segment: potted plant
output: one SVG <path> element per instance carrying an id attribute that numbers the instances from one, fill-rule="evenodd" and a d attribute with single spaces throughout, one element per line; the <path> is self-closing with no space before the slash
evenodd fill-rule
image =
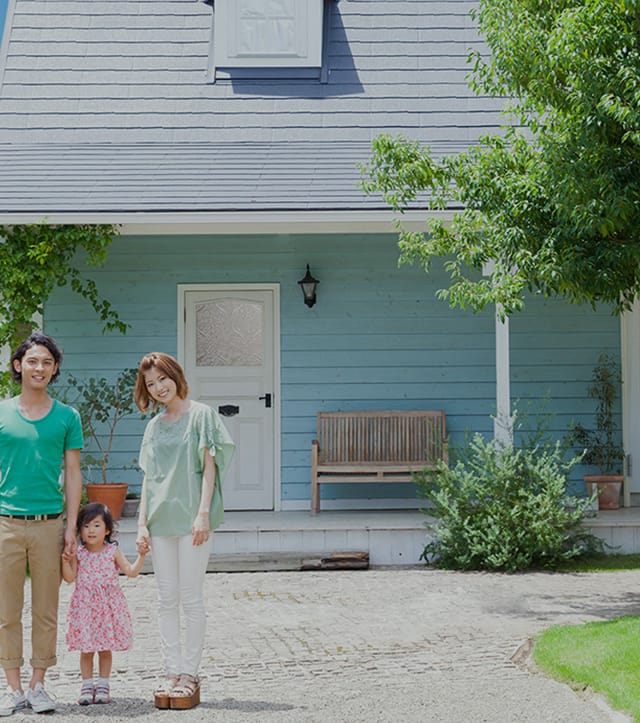
<path id="1" fill-rule="evenodd" d="M 81 455 L 81 467 L 86 473 L 85 487 L 90 502 L 100 501 L 109 507 L 115 520 L 120 517 L 128 489 L 128 483 L 115 481 L 108 476 L 116 469 L 130 469 L 134 467 L 134 459 L 131 465 L 110 466 L 109 462 L 118 425 L 123 419 L 139 413 L 133 399 L 133 393 L 137 372 L 136 368 L 128 368 L 119 373 L 114 382 L 102 377 L 79 378 L 69 374 L 66 401 L 77 409 L 81 417 L 86 450 Z M 99 480 L 92 479 L 92 471 L 99 469 Z"/>
<path id="2" fill-rule="evenodd" d="M 128 491 L 125 498 L 123 507 L 122 512 L 122 517 L 135 517 L 137 516 L 140 503 L 140 496 L 138 492 L 132 491 Z"/>
<path id="3" fill-rule="evenodd" d="M 620 393 L 621 379 L 620 367 L 613 357 L 603 352 L 593 370 L 591 383 L 587 390 L 589 396 L 596 401 L 595 422 L 595 429 L 588 429 L 578 423 L 573 423 L 569 435 L 570 444 L 583 453 L 582 459 L 583 463 L 599 468 L 599 473 L 584 476 L 588 492 L 592 495 L 594 484 L 598 492 L 598 505 L 601 510 L 619 509 L 620 497 L 623 480 L 622 467 L 625 456 L 623 448 L 619 442 L 619 436 L 614 415 L 614 407 Z"/>

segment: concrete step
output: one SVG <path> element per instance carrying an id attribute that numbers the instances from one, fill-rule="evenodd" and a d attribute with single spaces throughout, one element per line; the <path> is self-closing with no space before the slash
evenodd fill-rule
<path id="1" fill-rule="evenodd" d="M 226 512 L 224 524 L 213 534 L 213 550 L 210 570 L 255 569 L 298 569 L 305 558 L 321 558 L 332 553 L 345 552 L 363 552 L 369 554 L 370 565 L 419 565 L 419 558 L 426 543 L 425 516 L 418 511 L 387 511 L 325 512 L 313 516 L 305 511 L 269 512 Z M 127 556 L 135 556 L 135 541 L 137 530 L 137 519 L 124 517 L 119 520 L 116 538 Z"/>
<path id="2" fill-rule="evenodd" d="M 306 560 L 324 557 L 332 553 L 347 552 L 360 552 L 368 554 L 370 566 L 405 565 L 419 565 L 421 554 L 427 541 L 426 516 L 419 511 L 386 510 L 382 511 L 327 511 L 314 516 L 305 511 L 263 512 L 227 512 L 224 524 L 213 534 L 213 548 L 208 571 L 249 571 L 302 569 Z M 624 508 L 616 511 L 601 511 L 585 523 L 586 528 L 605 541 L 609 547 L 609 552 L 640 553 L 640 508 Z M 136 555 L 135 542 L 137 528 L 137 519 L 123 517 L 118 523 L 117 539 L 126 555 L 132 560 Z M 151 571 L 151 560 L 148 558 L 143 571 Z"/>

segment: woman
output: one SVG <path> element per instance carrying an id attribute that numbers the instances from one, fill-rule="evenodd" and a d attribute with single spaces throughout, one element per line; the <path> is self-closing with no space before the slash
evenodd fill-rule
<path id="1" fill-rule="evenodd" d="M 221 482 L 233 454 L 234 444 L 216 412 L 208 406 L 188 398 L 188 385 L 182 368 L 174 358 L 164 353 L 155 352 L 145 355 L 140 363 L 134 393 L 135 402 L 142 412 L 163 410 L 147 424 L 140 451 L 139 463 L 144 473 L 138 527 L 137 546 L 141 555 L 152 548 L 152 559 L 158 591 L 160 636 L 166 679 L 154 693 L 154 702 L 157 708 L 190 708 L 200 703 L 200 683 L 198 674 L 205 634 L 206 615 L 203 597 L 203 586 L 211 545 L 211 532 L 221 524 L 223 517 Z M 180 641 L 180 607 L 183 613 L 185 626 L 184 645 Z"/>

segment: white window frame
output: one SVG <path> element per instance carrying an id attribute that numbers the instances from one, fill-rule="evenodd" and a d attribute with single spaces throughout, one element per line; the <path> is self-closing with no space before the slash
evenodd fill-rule
<path id="1" fill-rule="evenodd" d="M 308 79 L 328 83 L 328 38 L 331 21 L 332 7 L 337 0 L 293 0 L 297 11 L 295 19 L 297 39 L 296 48 L 286 52 L 270 51 L 264 48 L 239 52 L 233 40 L 237 37 L 240 8 L 239 0 L 214 0 L 209 55 L 208 81 L 214 83 L 219 80 L 264 79 Z"/>
<path id="2" fill-rule="evenodd" d="M 271 0 L 217 0 L 214 39 L 217 66 L 233 68 L 274 67 L 321 67 L 323 0 L 287 0 L 292 15 L 277 17 L 259 16 L 259 11 L 263 6 L 265 14 Z M 285 32 L 278 34 L 279 22 L 284 23 L 279 28 Z"/>

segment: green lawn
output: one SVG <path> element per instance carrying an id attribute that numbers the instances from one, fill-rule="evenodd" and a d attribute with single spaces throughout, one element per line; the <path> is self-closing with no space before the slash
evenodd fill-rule
<path id="1" fill-rule="evenodd" d="M 640 625 L 640 616 L 626 616 L 612 621 L 596 622 L 573 626 L 554 626 L 542 633 L 536 641 L 533 653 L 534 662 L 551 677 L 577 688 L 588 686 L 605 696 L 613 708 L 631 714 L 635 721 L 640 722 Z"/>
<path id="2" fill-rule="evenodd" d="M 611 621 L 588 623 L 583 625 L 551 627 L 540 635 L 536 642 L 533 653 L 534 662 L 551 677 L 579 689 L 588 686 L 607 698 L 612 707 L 632 715 L 635 721 L 640 721 L 640 616 L 626 616 Z M 630 570 L 640 570 L 640 555 L 615 554 L 594 556 L 567 563 L 557 570 L 560 572 L 600 572 Z"/>
<path id="3" fill-rule="evenodd" d="M 634 570 L 640 569 L 640 554 L 612 554 L 610 555 L 602 554 L 577 559 L 573 561 L 569 561 L 556 569 L 560 572 L 602 572 L 611 571 Z"/>

